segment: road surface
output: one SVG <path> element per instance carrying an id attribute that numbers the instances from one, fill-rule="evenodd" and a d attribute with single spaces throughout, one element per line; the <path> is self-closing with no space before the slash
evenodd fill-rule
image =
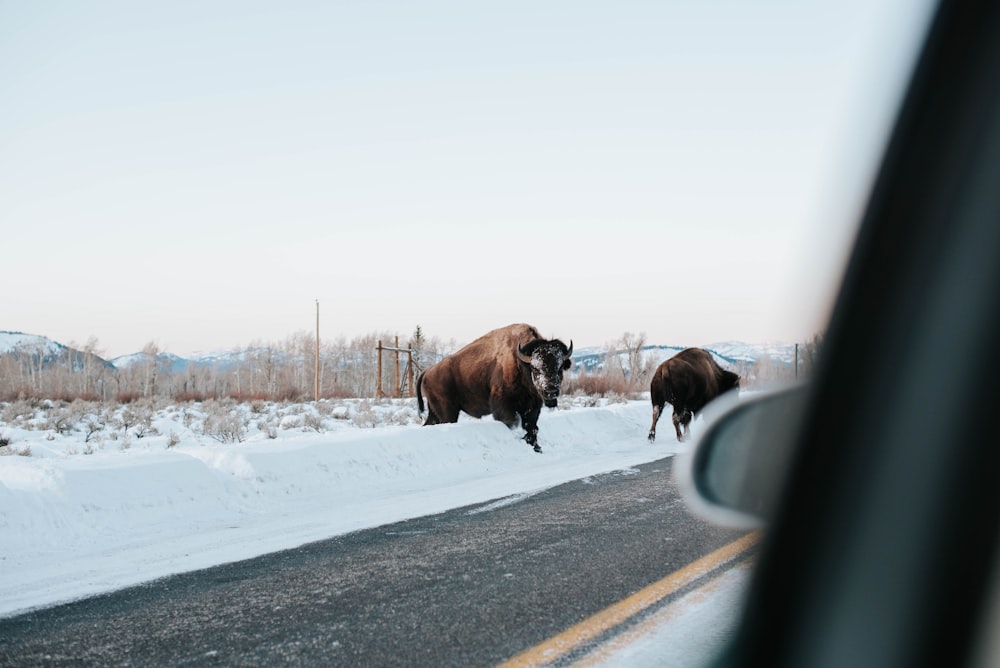
<path id="1" fill-rule="evenodd" d="M 162 579 L 137 587 L 0 620 L 0 665 L 33 665 L 261 665 L 493 666 L 524 653 L 743 537 L 746 533 L 712 526 L 689 514 L 671 477 L 672 458 L 571 482 L 528 496 L 520 496 L 366 530 L 253 559 Z M 596 642 L 641 620 L 641 613 L 566 653 L 567 657 L 583 655 Z M 665 605 L 698 585 L 701 574 L 663 597 Z"/>

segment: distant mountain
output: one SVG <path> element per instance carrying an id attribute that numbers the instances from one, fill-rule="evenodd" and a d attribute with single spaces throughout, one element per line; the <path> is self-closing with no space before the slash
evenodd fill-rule
<path id="1" fill-rule="evenodd" d="M 111 366 L 110 362 L 96 355 L 90 354 L 54 341 L 43 336 L 12 331 L 0 331 L 0 356 L 11 355 L 18 359 L 30 359 L 33 366 L 41 368 L 45 368 L 56 364 L 65 364 L 71 361 L 74 369 L 82 369 L 87 361 L 95 361 L 99 364 Z"/>
<path id="2" fill-rule="evenodd" d="M 795 360 L 795 344 L 774 343 L 756 344 L 740 342 L 720 342 L 701 346 L 710 351 L 719 363 L 725 367 L 731 367 L 751 365 L 763 357 L 769 358 L 772 363 L 791 367 Z M 85 354 L 46 337 L 18 332 L 0 331 L 0 354 L 31 355 L 44 366 L 67 360 L 71 352 L 75 355 L 74 366 L 78 363 L 76 357 Z M 255 351 L 235 350 L 227 352 L 219 352 L 187 358 L 164 352 L 159 353 L 157 357 L 160 368 L 175 373 L 183 372 L 191 366 L 217 368 L 224 371 L 235 368 L 245 361 Z M 586 347 L 573 350 L 574 371 L 592 371 L 602 369 L 606 361 L 606 349 L 599 347 Z M 657 364 L 671 357 L 684 348 L 684 346 L 648 345 L 641 348 L 645 360 L 653 359 Z M 97 357 L 102 363 L 115 368 L 123 369 L 136 364 L 146 364 L 147 354 L 139 352 L 107 360 Z"/>
<path id="3" fill-rule="evenodd" d="M 160 352 L 157 357 L 161 369 L 168 369 L 173 373 L 182 372 L 193 366 L 215 368 L 221 371 L 233 370 L 242 364 L 257 351 L 253 350 L 236 350 L 225 352 L 216 352 L 189 358 L 185 358 L 169 353 Z M 114 358 L 110 361 L 115 368 L 123 369 L 133 365 L 146 363 L 147 355 L 141 352 Z M 284 360 L 284 353 L 274 352 L 270 355 L 279 359 L 279 363 Z"/>
<path id="4" fill-rule="evenodd" d="M 795 344 L 770 343 L 766 344 L 750 344 L 742 342 L 724 342 L 700 346 L 709 351 L 720 365 L 730 368 L 754 364 L 758 360 L 767 356 L 774 364 L 791 367 L 795 360 Z M 574 371 L 593 371 L 602 369 L 606 361 L 607 352 L 605 348 L 589 347 L 573 351 Z M 657 365 L 684 349 L 684 346 L 648 345 L 641 348 L 644 360 L 653 360 Z M 619 353 L 623 363 L 628 362 L 624 353 Z"/>
<path id="5" fill-rule="evenodd" d="M 66 347 L 45 337 L 21 332 L 0 331 L 0 355 L 15 353 L 38 355 L 45 359 L 58 357 Z"/>
<path id="6" fill-rule="evenodd" d="M 161 369 L 169 370 L 172 374 L 182 372 L 192 365 L 192 361 L 181 357 L 171 353 L 158 353 L 156 357 L 157 361 L 157 366 Z M 140 352 L 114 358 L 109 361 L 111 365 L 117 369 L 124 369 L 134 365 L 142 365 L 146 364 L 149 356 L 145 353 Z"/>
<path id="7" fill-rule="evenodd" d="M 702 346 L 720 358 L 731 363 L 753 363 L 763 357 L 768 357 L 773 362 L 791 366 L 795 363 L 795 350 L 796 344 L 776 343 L 752 344 L 740 342 L 723 342 Z"/>

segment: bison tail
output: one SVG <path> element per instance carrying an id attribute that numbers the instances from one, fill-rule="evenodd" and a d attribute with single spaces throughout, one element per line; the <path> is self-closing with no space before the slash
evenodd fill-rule
<path id="1" fill-rule="evenodd" d="M 675 400 L 675 394 L 669 373 L 663 373 L 663 390 L 667 403 L 673 404 Z"/>
<path id="2" fill-rule="evenodd" d="M 421 389 L 423 378 L 423 371 L 418 376 L 416 380 L 415 387 L 417 401 L 418 411 L 418 415 L 424 413 L 424 404 Z"/>

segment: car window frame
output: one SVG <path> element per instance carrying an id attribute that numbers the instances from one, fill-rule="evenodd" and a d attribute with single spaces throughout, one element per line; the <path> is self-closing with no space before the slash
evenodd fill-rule
<path id="1" fill-rule="evenodd" d="M 975 654 L 1000 537 L 1000 487 L 993 479 L 1000 466 L 1000 451 L 992 435 L 992 371 L 1000 367 L 996 341 L 1000 328 L 1000 296 L 1000 225 L 1000 81 L 1000 4 L 945 0 L 937 8 L 878 171 L 833 312 L 777 516 L 768 529 L 734 640 L 718 665 L 819 666 L 928 666 L 946 656 L 948 665 L 965 665 Z"/>

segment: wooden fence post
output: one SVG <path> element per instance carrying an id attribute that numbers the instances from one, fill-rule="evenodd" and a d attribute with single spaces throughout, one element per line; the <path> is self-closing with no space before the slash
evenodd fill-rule
<path id="1" fill-rule="evenodd" d="M 399 370 L 399 338 L 397 334 L 395 338 L 394 359 L 395 366 L 394 377 L 394 397 L 400 397 Z"/>
<path id="2" fill-rule="evenodd" d="M 408 396 L 414 396 L 415 394 L 413 366 L 412 362 L 413 350 L 409 348 L 400 348 L 398 342 L 398 335 L 395 338 L 395 346 L 391 347 L 383 346 L 380 339 L 377 343 L 377 385 L 376 394 L 378 398 L 384 398 L 385 394 L 383 390 L 382 376 L 383 372 L 383 365 L 382 361 L 383 351 L 387 350 L 394 352 L 395 358 L 395 375 L 394 379 L 395 385 L 393 396 L 398 398 L 402 396 L 401 394 L 399 360 L 400 353 L 407 353 L 407 370 Z"/>
<path id="3" fill-rule="evenodd" d="M 382 352 L 383 348 L 381 340 L 378 340 L 377 349 L 377 379 L 376 398 L 383 398 L 382 383 Z"/>
<path id="4" fill-rule="evenodd" d="M 414 374 L 412 354 L 412 349 L 408 349 L 407 352 L 408 388 L 408 396 L 412 397 L 415 396 Z"/>

